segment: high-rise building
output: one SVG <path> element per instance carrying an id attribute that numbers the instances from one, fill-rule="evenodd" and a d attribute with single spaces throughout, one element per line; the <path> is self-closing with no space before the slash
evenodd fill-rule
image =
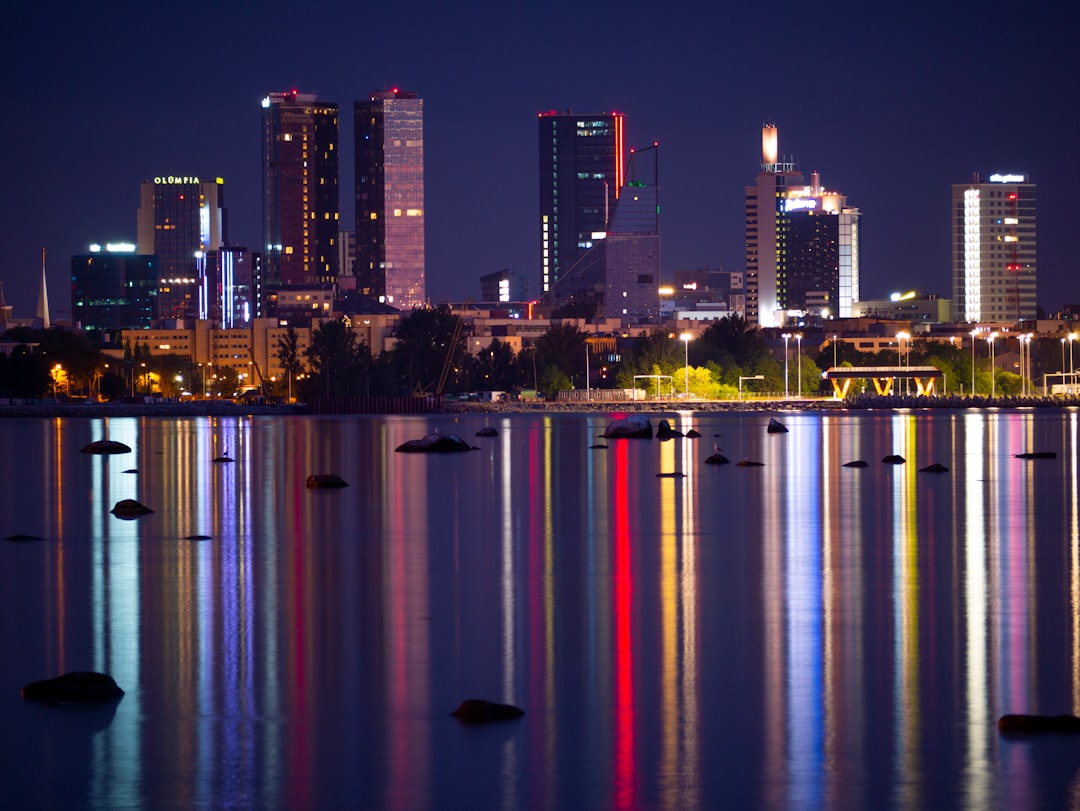
<path id="1" fill-rule="evenodd" d="M 396 89 L 370 92 L 367 100 L 355 102 L 355 192 L 356 196 L 355 271 L 357 289 L 363 294 L 401 310 L 412 309 L 426 304 L 423 109 L 423 100 L 412 93 Z"/>
<path id="2" fill-rule="evenodd" d="M 155 301 L 159 293 L 159 275 L 156 256 L 136 253 L 136 245 L 127 242 L 102 245 L 91 245 L 88 253 L 71 256 L 71 286 L 72 317 L 79 327 L 99 340 L 104 340 L 120 330 L 145 330 L 151 328 L 155 315 Z"/>
<path id="3" fill-rule="evenodd" d="M 809 186 L 793 161 L 778 161 L 778 135 L 775 125 L 765 125 L 762 135 L 762 163 L 755 185 L 746 187 L 746 317 L 748 322 L 764 327 L 782 326 L 790 312 L 819 317 L 850 317 L 852 304 L 859 296 L 859 209 L 848 206 L 845 195 L 823 189 L 818 173 L 814 171 Z"/>
<path id="4" fill-rule="evenodd" d="M 1036 186 L 1021 174 L 995 174 L 983 181 L 976 177 L 972 182 L 952 185 L 953 243 L 952 257 L 953 320 L 957 322 L 1008 322 L 1036 318 Z"/>
<path id="5" fill-rule="evenodd" d="M 340 225 L 338 173 L 338 107 L 336 103 L 319 101 L 317 94 L 294 91 L 268 94 L 262 101 L 263 141 L 263 172 L 264 270 L 266 287 L 336 283 L 338 272 L 337 242 Z"/>
<path id="6" fill-rule="evenodd" d="M 659 220 L 658 145 L 654 143 L 649 149 L 632 153 L 627 169 L 627 180 L 612 211 L 606 231 L 596 234 L 594 243 L 576 263 L 562 273 L 561 277 L 540 299 L 541 305 L 549 305 L 578 317 L 618 318 L 624 325 L 658 324 L 660 320 L 659 253 Z"/>
<path id="7" fill-rule="evenodd" d="M 164 320 L 198 319 L 199 290 L 198 257 L 208 251 L 217 250 L 226 242 L 227 220 L 224 202 L 224 187 L 222 178 L 204 180 L 197 176 L 162 175 L 140 183 L 140 203 L 137 222 L 137 250 L 140 255 L 156 255 L 159 278 L 155 317 Z"/>
<path id="8" fill-rule="evenodd" d="M 581 115 L 551 111 L 539 114 L 539 203 L 541 250 L 541 292 L 546 293 L 606 233 L 611 214 L 624 186 L 624 114 L 603 113 Z"/>

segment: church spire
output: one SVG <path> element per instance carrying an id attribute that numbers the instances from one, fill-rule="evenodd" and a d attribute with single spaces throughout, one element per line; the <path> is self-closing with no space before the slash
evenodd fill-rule
<path id="1" fill-rule="evenodd" d="M 43 329 L 50 329 L 51 327 L 49 312 L 47 288 L 45 268 L 46 252 L 46 248 L 41 248 L 42 269 L 41 284 L 38 301 L 37 310 L 37 317 L 41 319 Z"/>

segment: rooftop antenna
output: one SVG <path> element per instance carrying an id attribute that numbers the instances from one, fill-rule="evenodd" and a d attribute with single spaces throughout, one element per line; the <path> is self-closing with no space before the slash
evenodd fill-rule
<path id="1" fill-rule="evenodd" d="M 51 328 L 49 312 L 45 269 L 46 249 L 41 248 L 42 271 L 41 284 L 38 301 L 37 310 L 37 317 L 41 319 L 43 328 L 47 330 Z"/>

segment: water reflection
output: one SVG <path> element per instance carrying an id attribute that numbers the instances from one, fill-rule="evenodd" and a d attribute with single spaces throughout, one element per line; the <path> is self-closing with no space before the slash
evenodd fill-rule
<path id="1" fill-rule="evenodd" d="M 0 545 L 0 608 L 5 612 L 3 677 L 10 696 L 23 683 L 76 668 L 111 672 L 127 692 L 110 721 L 94 726 L 6 701 L 1 771 L 27 805 L 197 807 L 232 805 L 301 808 L 351 804 L 382 808 L 563 808 L 862 807 L 882 801 L 900 807 L 1063 805 L 1076 798 L 1077 742 L 1067 738 L 1053 750 L 999 738 L 994 721 L 1005 712 L 1080 712 L 1080 500 L 1077 495 L 1076 412 L 969 412 L 788 415 L 789 434 L 766 435 L 766 416 L 746 414 L 669 414 L 677 431 L 700 430 L 702 440 L 609 441 L 607 450 L 590 450 L 610 417 L 549 415 L 462 418 L 442 425 L 479 446 L 474 453 L 440 458 L 394 453 L 393 448 L 430 430 L 431 418 L 0 421 L 0 439 L 36 450 L 0 488 L 0 534 L 36 533 L 47 542 Z M 526 718 L 495 728 L 460 727 L 447 713 L 470 696 L 519 704 Z M 761 468 L 703 465 L 715 434 L 729 456 L 764 461 Z M 78 449 L 105 434 L 134 448 L 123 457 L 81 455 Z M 108 512 L 122 498 L 136 498 L 156 511 L 133 522 Z M 334 472 L 351 484 L 341 491 L 306 490 L 306 475 Z M 1054 449 L 1055 460 L 1017 460 L 1015 453 Z M 50 777 L 73 760 L 87 765 L 59 783 Z M 933 461 L 950 467 L 948 475 L 918 472 Z M 485 422 L 498 430 L 494 439 L 472 437 Z M 904 466 L 880 463 L 890 452 L 905 456 Z M 870 462 L 864 470 L 841 467 L 854 458 Z"/>

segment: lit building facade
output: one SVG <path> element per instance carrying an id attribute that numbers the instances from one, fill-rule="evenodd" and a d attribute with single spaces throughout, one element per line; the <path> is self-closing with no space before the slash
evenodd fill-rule
<path id="1" fill-rule="evenodd" d="M 125 243 L 104 246 L 91 245 L 89 253 L 71 256 L 71 285 L 72 317 L 79 327 L 100 342 L 123 330 L 149 330 L 153 324 L 159 285 L 159 276 L 156 256 L 137 253 L 135 244 Z"/>
<path id="2" fill-rule="evenodd" d="M 339 256 L 337 243 L 340 225 L 338 171 L 338 107 L 336 103 L 319 101 L 316 94 L 295 91 L 268 94 L 262 101 L 263 143 L 263 165 L 264 275 L 267 288 L 283 285 L 332 284 L 337 280 Z"/>
<path id="3" fill-rule="evenodd" d="M 967 323 L 994 322 L 1012 322 L 1037 318 L 1036 208 L 1036 186 L 1021 174 L 995 174 L 984 180 L 952 185 L 953 240 L 952 263 L 953 321 Z"/>
<path id="4" fill-rule="evenodd" d="M 198 256 L 199 299 L 199 319 L 212 321 L 221 328 L 241 327 L 262 316 L 261 277 L 261 255 L 238 246 L 227 246 L 217 250 L 207 252 Z"/>
<path id="5" fill-rule="evenodd" d="M 603 237 L 624 185 L 624 136 L 625 116 L 618 113 L 577 115 L 570 111 L 563 113 L 551 111 L 539 114 L 539 206 L 541 249 L 541 292 L 546 293 Z"/>
<path id="6" fill-rule="evenodd" d="M 224 204 L 224 183 L 221 177 L 206 181 L 197 176 L 181 176 L 163 175 L 142 182 L 140 186 L 140 203 L 137 220 L 137 252 L 142 255 L 156 255 L 159 278 L 155 317 L 164 320 L 198 319 L 198 257 L 208 251 L 218 250 L 227 240 L 227 219 Z"/>
<path id="7" fill-rule="evenodd" d="M 844 195 L 823 189 L 816 171 L 808 185 L 793 161 L 778 161 L 778 137 L 775 125 L 765 125 L 762 136 L 762 163 L 755 184 L 746 188 L 746 289 L 745 310 L 747 322 L 764 327 L 782 326 L 789 312 L 809 313 L 831 317 L 850 317 L 852 304 L 859 298 L 859 235 L 860 211 L 848 206 Z"/>
<path id="8" fill-rule="evenodd" d="M 647 150 L 633 153 L 627 171 L 628 180 L 613 208 L 606 232 L 597 234 L 594 245 L 541 297 L 541 304 L 558 308 L 572 306 L 585 317 L 615 319 L 628 326 L 660 323 L 659 253 L 659 223 L 658 148 L 655 144 Z"/>
<path id="9" fill-rule="evenodd" d="M 369 93 L 368 99 L 354 103 L 355 139 L 355 186 L 356 202 L 355 263 L 356 289 L 362 294 L 403 311 L 426 305 L 426 281 L 423 116 L 423 100 L 414 93 L 394 89 Z"/>

